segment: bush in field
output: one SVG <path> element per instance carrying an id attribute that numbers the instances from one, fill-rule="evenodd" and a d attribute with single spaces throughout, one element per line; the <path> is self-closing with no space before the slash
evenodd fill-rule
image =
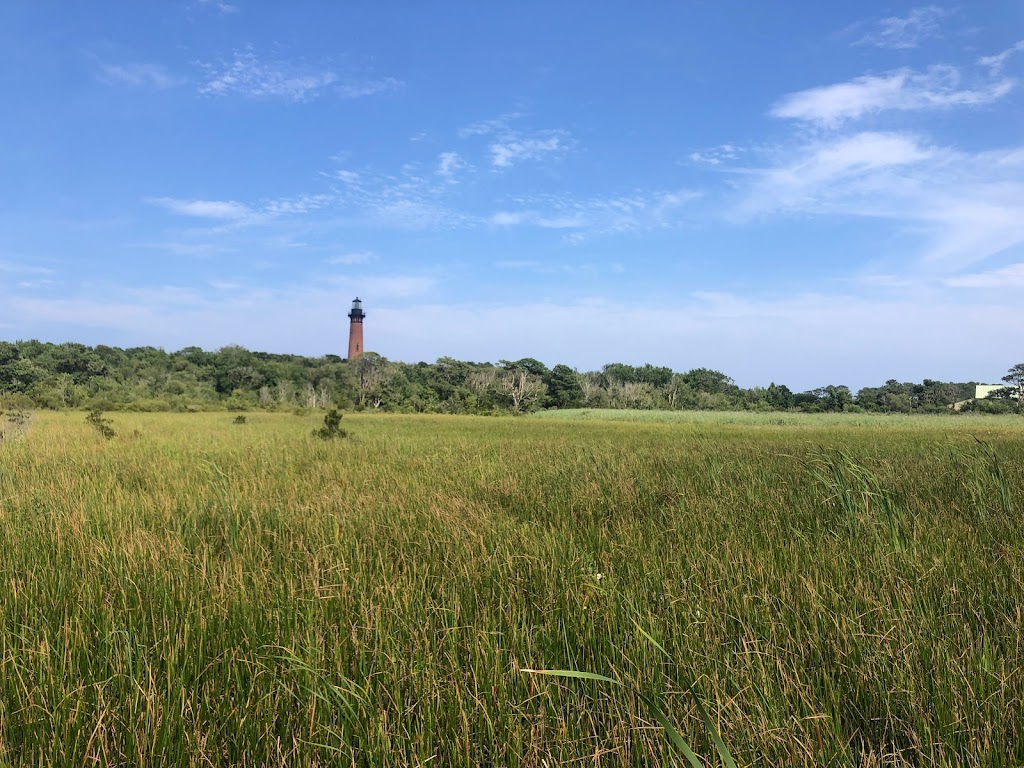
<path id="1" fill-rule="evenodd" d="M 247 422 L 246 416 L 242 415 L 238 415 L 233 419 L 232 423 L 236 425 L 245 425 Z"/>
<path id="2" fill-rule="evenodd" d="M 324 417 L 324 426 L 313 431 L 314 436 L 327 440 L 338 438 L 344 438 L 348 436 L 347 431 L 340 427 L 342 415 L 336 408 L 332 408 Z"/>
<path id="3" fill-rule="evenodd" d="M 100 435 L 106 439 L 114 438 L 116 434 L 110 425 L 112 421 L 106 418 L 101 410 L 92 410 L 85 419 Z"/>
<path id="4" fill-rule="evenodd" d="M 31 415 L 29 411 L 18 408 L 4 410 L 0 410 L 0 442 L 13 439 L 25 433 L 29 426 L 31 419 Z"/>

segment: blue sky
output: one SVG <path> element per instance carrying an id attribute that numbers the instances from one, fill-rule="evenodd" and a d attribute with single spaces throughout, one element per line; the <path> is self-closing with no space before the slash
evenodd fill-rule
<path id="1" fill-rule="evenodd" d="M 588 370 L 608 362 L 718 368 L 746 386 L 783 382 L 795 388 L 929 378 L 994 381 L 1024 353 L 1024 1 L 947 4 L 779 2 L 280 3 L 239 0 L 79 3 L 10 1 L 0 8 L 0 338 L 166 347 L 239 345 L 266 351 L 345 354 L 349 301 L 364 299 L 367 348 L 397 360 L 533 358 Z"/>

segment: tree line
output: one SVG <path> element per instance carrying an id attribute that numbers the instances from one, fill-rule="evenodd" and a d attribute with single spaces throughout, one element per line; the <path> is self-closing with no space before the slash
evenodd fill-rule
<path id="1" fill-rule="evenodd" d="M 829 385 L 799 393 L 775 382 L 766 387 L 741 388 L 725 373 L 701 367 L 678 373 L 667 367 L 610 363 L 597 371 L 579 372 L 563 363 L 548 367 L 534 358 L 476 363 L 443 357 L 434 362 L 403 363 L 369 352 L 352 361 L 332 355 L 316 357 L 258 352 L 231 345 L 212 352 L 194 346 L 170 353 L 154 347 L 121 348 L 70 343 L 57 344 L 34 341 L 0 342 L 0 397 L 7 405 L 27 408 L 161 411 L 281 409 L 340 407 L 359 410 L 436 413 L 521 413 L 550 408 L 578 408 L 840 412 L 948 412 L 955 403 L 961 411 L 1005 412 L 1019 409 L 1024 400 L 1024 363 L 1013 367 L 1004 379 L 1008 386 L 986 400 L 974 402 L 975 382 L 944 382 L 927 379 L 918 384 L 888 380 L 883 386 L 862 388 L 855 393 L 843 385 Z"/>

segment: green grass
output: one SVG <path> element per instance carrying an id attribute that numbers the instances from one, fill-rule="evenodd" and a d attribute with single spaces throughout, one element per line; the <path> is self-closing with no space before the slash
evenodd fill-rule
<path id="1" fill-rule="evenodd" d="M 762 426 L 783 426 L 815 428 L 826 427 L 851 427 L 898 428 L 927 426 L 969 431 L 980 426 L 1012 428 L 1023 420 L 1019 416 L 974 414 L 939 414 L 931 415 L 864 413 L 857 414 L 843 413 L 742 412 L 694 411 L 671 411 L 618 409 L 566 409 L 541 411 L 530 414 L 530 418 L 546 420 L 656 422 L 663 423 Z"/>
<path id="2" fill-rule="evenodd" d="M 622 422 L 606 411 L 601 419 L 448 417 L 352 415 L 342 421 L 352 439 L 325 442 L 310 434 L 323 418 L 253 413 L 239 426 L 230 414 L 111 415 L 116 437 L 106 441 L 78 414 L 40 414 L 24 437 L 0 443 L 0 765 L 57 765 L 671 765 L 681 760 L 650 702 L 709 765 L 718 760 L 717 732 L 739 765 L 1018 765 L 1024 762 L 1024 517 L 1024 420 L 712 414 Z M 525 675 L 523 669 L 574 670 L 603 675 L 623 684 Z"/>

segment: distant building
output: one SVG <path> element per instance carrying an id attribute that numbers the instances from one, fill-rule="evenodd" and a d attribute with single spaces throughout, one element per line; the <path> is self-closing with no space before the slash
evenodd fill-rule
<path id="1" fill-rule="evenodd" d="M 993 385 L 980 385 L 976 385 L 975 399 L 983 399 L 989 397 L 994 392 L 1000 390 L 1007 389 L 1007 384 Z M 1016 399 L 1017 393 L 1015 392 L 1010 393 L 1010 397 Z"/>
<path id="2" fill-rule="evenodd" d="M 348 359 L 353 360 L 361 356 L 364 352 L 363 331 L 363 322 L 365 315 L 361 307 L 361 302 L 358 297 L 353 301 L 351 310 L 348 316 L 350 319 L 350 329 L 348 351 Z"/>
<path id="3" fill-rule="evenodd" d="M 960 401 L 948 406 L 955 411 L 959 411 L 966 405 L 976 401 L 988 398 L 991 394 L 999 390 L 1005 389 L 1007 385 L 976 384 L 974 398 Z M 1011 393 L 1011 398 L 1016 398 L 1016 393 Z"/>

